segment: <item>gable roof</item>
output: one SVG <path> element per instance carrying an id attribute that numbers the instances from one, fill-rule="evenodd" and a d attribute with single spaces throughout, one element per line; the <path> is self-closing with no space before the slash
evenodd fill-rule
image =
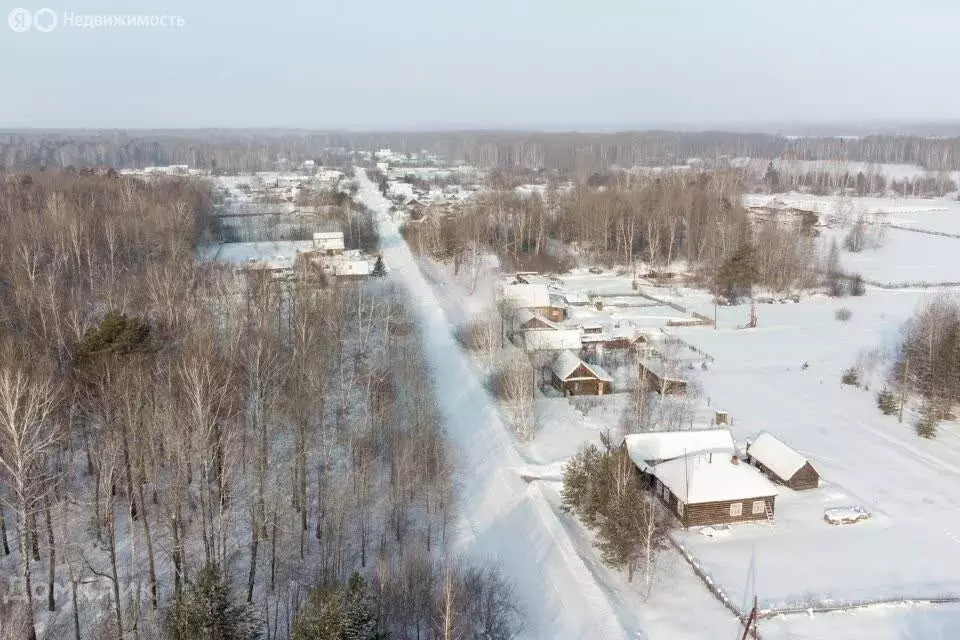
<path id="1" fill-rule="evenodd" d="M 668 371 L 664 361 L 647 358 L 640 361 L 640 365 L 648 371 L 663 380 L 678 382 L 686 382 L 686 379 L 678 372 L 674 372 Z"/>
<path id="2" fill-rule="evenodd" d="M 551 307 L 550 293 L 545 285 L 518 284 L 511 284 L 503 286 L 503 296 L 506 301 L 516 307 L 523 308 L 530 308 Z"/>
<path id="3" fill-rule="evenodd" d="M 561 330 L 563 327 L 540 315 L 525 309 L 518 311 L 517 318 L 517 322 L 521 325 L 525 324 L 531 320 L 536 319 L 538 320 L 553 330 Z"/>
<path id="4" fill-rule="evenodd" d="M 625 435 L 624 441 L 630 459 L 640 470 L 645 471 L 652 464 L 700 452 L 712 452 L 733 453 L 735 449 L 731 432 L 727 429 L 707 429 L 701 430 L 650 432 Z"/>
<path id="5" fill-rule="evenodd" d="M 603 381 L 612 382 L 613 379 L 602 367 L 584 362 L 571 351 L 562 351 L 556 357 L 551 365 L 551 370 L 556 376 L 562 380 L 566 380 L 575 372 L 578 367 L 583 366 L 589 371 L 598 379 Z"/>
<path id="6" fill-rule="evenodd" d="M 579 350 L 581 346 L 581 332 L 576 329 L 561 328 L 555 331 L 541 330 L 522 331 L 525 351 L 550 350 Z"/>
<path id="7" fill-rule="evenodd" d="M 762 432 L 747 448 L 747 452 L 750 457 L 755 459 L 785 481 L 790 480 L 808 461 L 803 455 L 788 446 L 767 432 Z"/>
<path id="8" fill-rule="evenodd" d="M 774 484 L 754 468 L 743 462 L 733 463 L 731 455 L 722 453 L 701 453 L 664 462 L 655 466 L 652 471 L 653 475 L 679 499 L 688 504 L 695 504 L 744 500 L 776 496 L 778 492 Z"/>

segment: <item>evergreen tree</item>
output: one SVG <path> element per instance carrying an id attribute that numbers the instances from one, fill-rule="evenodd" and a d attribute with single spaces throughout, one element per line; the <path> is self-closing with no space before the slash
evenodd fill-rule
<path id="1" fill-rule="evenodd" d="M 918 436 L 929 439 L 935 438 L 938 425 L 938 420 L 937 411 L 933 403 L 927 403 L 922 410 L 920 417 L 915 425 L 915 430 Z"/>
<path id="2" fill-rule="evenodd" d="M 889 391 L 886 387 L 877 394 L 877 402 L 878 406 L 884 415 L 893 415 L 897 413 L 898 409 L 898 402 L 895 394 Z"/>
<path id="3" fill-rule="evenodd" d="M 377 277 L 382 277 L 386 275 L 386 270 L 382 255 L 378 255 L 375 262 L 372 272 L 372 276 Z"/>
<path id="4" fill-rule="evenodd" d="M 774 166 L 772 160 L 768 165 L 764 179 L 765 182 L 770 193 L 776 193 L 780 191 L 780 174 Z"/>
<path id="5" fill-rule="evenodd" d="M 346 585 L 315 590 L 311 593 L 308 604 L 303 608 L 294 624 L 291 636 L 293 640 L 389 640 L 389 634 L 378 632 L 376 603 L 367 588 L 364 579 L 355 572 Z"/>
<path id="6" fill-rule="evenodd" d="M 250 605 L 234 603 L 230 595 L 230 587 L 215 565 L 207 564 L 167 611 L 166 622 L 167 637 L 173 640 L 255 640 L 261 637 L 262 624 Z"/>
<path id="7" fill-rule="evenodd" d="M 865 286 L 863 278 L 860 274 L 855 274 L 850 282 L 850 295 L 858 297 L 865 295 Z"/>
<path id="8" fill-rule="evenodd" d="M 724 291 L 726 296 L 735 304 L 742 298 L 751 294 L 753 285 L 759 280 L 760 276 L 756 263 L 756 256 L 754 248 L 749 245 L 744 245 L 733 254 L 720 268 L 717 275 L 719 285 Z"/>

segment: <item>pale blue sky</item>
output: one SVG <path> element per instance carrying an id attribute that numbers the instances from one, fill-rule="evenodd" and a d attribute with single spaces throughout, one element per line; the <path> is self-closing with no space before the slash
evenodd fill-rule
<path id="1" fill-rule="evenodd" d="M 493 128 L 639 128 L 785 122 L 844 122 L 904 120 L 960 120 L 960 0 L 475 0 L 383 0 L 254 2 L 211 0 L 0 0 L 0 127 L 288 127 L 378 129 Z M 7 27 L 6 14 L 16 6 L 34 10 L 47 6 L 60 13 L 180 15 L 185 21 L 183 28 L 57 28 L 49 33 L 17 33 Z"/>

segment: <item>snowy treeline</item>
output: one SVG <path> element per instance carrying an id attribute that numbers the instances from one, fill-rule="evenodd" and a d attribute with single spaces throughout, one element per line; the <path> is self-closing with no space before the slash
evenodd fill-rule
<path id="1" fill-rule="evenodd" d="M 21 576 L 0 585 L 4 629 L 20 637 L 197 638 L 202 627 L 218 637 L 289 637 L 314 617 L 316 602 L 340 603 L 345 614 L 332 624 L 352 625 L 373 616 L 362 637 L 435 638 L 452 629 L 493 638 L 511 638 L 520 624 L 519 610 L 498 570 L 445 554 L 455 510 L 450 457 L 415 322 L 403 295 L 379 279 L 330 288 L 303 277 L 294 283 L 197 264 L 193 247 L 208 227 L 209 186 L 190 182 L 153 183 L 46 172 L 0 182 L 0 437 L 0 503 L 5 573 Z M 351 590 L 359 578 L 365 584 L 362 599 Z M 231 618 L 244 624 L 216 626 Z"/>

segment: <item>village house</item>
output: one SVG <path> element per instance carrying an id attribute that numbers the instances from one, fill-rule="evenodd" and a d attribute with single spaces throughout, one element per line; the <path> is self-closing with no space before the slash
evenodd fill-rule
<path id="1" fill-rule="evenodd" d="M 579 329 L 564 327 L 528 311 L 521 311 L 517 321 L 521 331 L 517 332 L 522 341 L 522 346 L 527 352 L 541 351 L 580 350 L 582 334 Z"/>
<path id="2" fill-rule="evenodd" d="M 648 387 L 661 395 L 684 395 L 687 390 L 688 381 L 677 374 L 668 372 L 666 365 L 662 360 L 648 359 L 640 360 L 640 378 L 645 381 Z"/>
<path id="3" fill-rule="evenodd" d="M 689 455 L 658 464 L 650 470 L 653 478 L 652 489 L 657 497 L 679 521 L 683 527 L 715 525 L 751 521 L 773 521 L 777 488 L 764 476 L 751 466 L 740 461 L 735 454 L 706 452 Z"/>
<path id="4" fill-rule="evenodd" d="M 605 395 L 612 392 L 613 378 L 599 366 L 586 363 L 581 360 L 571 351 L 561 351 L 556 357 L 550 367 L 551 377 L 551 385 L 565 395 Z"/>
<path id="5" fill-rule="evenodd" d="M 765 475 L 772 480 L 795 490 L 804 490 L 818 488 L 820 476 L 817 471 L 805 457 L 770 434 L 763 431 L 753 442 L 748 444 L 746 461 L 757 468 Z"/>
<path id="6" fill-rule="evenodd" d="M 313 240 L 316 250 L 325 255 L 330 256 L 342 255 L 345 249 L 344 236 L 343 231 L 326 231 L 324 232 L 317 232 L 313 233 Z"/>
<path id="7" fill-rule="evenodd" d="M 564 327 L 530 311 L 524 309 L 517 312 L 516 319 L 516 324 L 519 331 L 559 331 L 564 329 Z"/>
<path id="8" fill-rule="evenodd" d="M 541 315 L 554 322 L 561 322 L 567 318 L 567 309 L 554 303 L 546 286 L 539 284 L 535 285 L 527 284 L 508 284 L 502 287 L 503 299 L 513 309 L 525 309 Z"/>
<path id="9" fill-rule="evenodd" d="M 650 469 L 657 464 L 700 452 L 710 452 L 723 453 L 732 455 L 736 450 L 731 432 L 727 429 L 698 429 L 696 430 L 647 432 L 626 435 L 622 444 L 628 456 L 641 474 L 649 474 Z"/>
<path id="10" fill-rule="evenodd" d="M 369 260 L 361 259 L 352 259 L 336 262 L 333 266 L 333 272 L 338 281 L 347 280 L 360 280 L 365 279 L 370 276 L 373 270 L 373 265 Z"/>

